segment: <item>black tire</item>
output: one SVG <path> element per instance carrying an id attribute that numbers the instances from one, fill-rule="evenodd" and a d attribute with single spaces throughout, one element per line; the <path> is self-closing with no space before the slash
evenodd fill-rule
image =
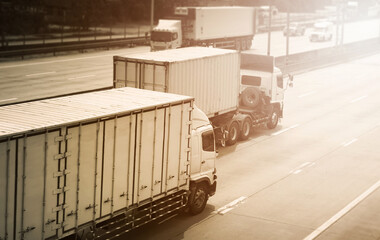
<path id="1" fill-rule="evenodd" d="M 237 141 L 239 136 L 239 132 L 240 132 L 239 126 L 237 122 L 232 122 L 230 125 L 228 132 L 228 139 L 226 143 L 230 146 L 235 144 Z"/>
<path id="2" fill-rule="evenodd" d="M 197 184 L 192 189 L 192 191 L 189 198 L 189 210 L 190 214 L 195 215 L 196 215 L 202 212 L 204 209 L 207 203 L 208 197 L 208 189 L 206 185 L 207 184 L 201 183 Z"/>
<path id="3" fill-rule="evenodd" d="M 252 45 L 252 39 L 248 39 L 247 41 L 246 39 L 246 45 L 248 50 L 251 49 Z"/>
<path id="4" fill-rule="evenodd" d="M 260 90 L 256 88 L 252 87 L 248 88 L 246 88 L 242 93 L 241 98 L 243 105 L 250 108 L 254 108 L 259 105 L 260 99 Z"/>
<path id="5" fill-rule="evenodd" d="M 242 40 L 241 45 L 241 50 L 246 50 L 247 49 L 246 42 L 245 40 Z"/>
<path id="6" fill-rule="evenodd" d="M 279 119 L 279 110 L 278 108 L 274 108 L 272 112 L 271 116 L 268 122 L 267 123 L 267 128 L 269 129 L 273 129 L 277 126 Z"/>
<path id="7" fill-rule="evenodd" d="M 251 119 L 247 117 L 248 118 L 245 118 L 242 124 L 242 126 L 239 137 L 240 140 L 247 140 L 249 137 L 251 133 L 252 127 L 252 123 Z"/>

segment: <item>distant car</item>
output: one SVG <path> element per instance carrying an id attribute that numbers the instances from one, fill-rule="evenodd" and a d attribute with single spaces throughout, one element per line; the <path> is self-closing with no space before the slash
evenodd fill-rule
<path id="1" fill-rule="evenodd" d="M 289 36 L 301 36 L 305 34 L 305 29 L 306 29 L 305 25 L 298 23 L 290 23 L 289 28 L 289 30 L 286 26 L 283 31 L 283 35 L 286 36 L 289 34 Z"/>
<path id="2" fill-rule="evenodd" d="M 314 25 L 312 32 L 311 32 L 309 37 L 310 41 L 329 41 L 332 39 L 333 23 L 329 22 L 316 22 Z"/>

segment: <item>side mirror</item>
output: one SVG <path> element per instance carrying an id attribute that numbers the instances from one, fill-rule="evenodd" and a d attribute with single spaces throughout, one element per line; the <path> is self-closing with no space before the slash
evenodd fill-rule
<path id="1" fill-rule="evenodd" d="M 293 87 L 293 75 L 289 74 L 289 80 L 290 78 L 289 87 Z"/>

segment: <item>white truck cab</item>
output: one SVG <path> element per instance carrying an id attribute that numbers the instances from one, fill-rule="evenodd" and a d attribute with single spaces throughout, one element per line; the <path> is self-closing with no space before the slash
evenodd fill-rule
<path id="1" fill-rule="evenodd" d="M 311 32 L 309 37 L 310 41 L 330 41 L 332 38 L 333 27 L 333 23 L 329 22 L 316 22 L 314 25 L 312 32 Z"/>
<path id="2" fill-rule="evenodd" d="M 240 95 L 241 105 L 250 108 L 255 108 L 260 105 L 260 101 L 263 101 L 267 104 L 274 104 L 276 103 L 282 105 L 284 98 L 284 93 L 288 86 L 291 86 L 292 76 L 288 75 L 284 76 L 280 69 L 275 66 L 275 61 L 273 56 L 265 56 L 246 53 L 242 53 L 241 58 L 242 60 L 240 74 Z"/>
<path id="3" fill-rule="evenodd" d="M 289 77 L 284 77 L 280 69 L 274 66 L 273 72 L 260 71 L 256 70 L 242 69 L 241 74 L 240 95 L 248 88 L 255 88 L 259 90 L 263 95 L 269 97 L 271 103 L 284 101 L 284 93 L 287 88 L 289 81 Z"/>
<path id="4" fill-rule="evenodd" d="M 162 50 L 167 49 L 173 49 L 178 48 L 180 47 L 182 43 L 182 39 L 181 20 L 172 20 L 160 19 L 157 26 L 152 30 L 151 35 L 151 50 L 154 51 Z"/>
<path id="5" fill-rule="evenodd" d="M 192 128 L 191 155 L 191 162 L 190 171 L 191 181 L 196 182 L 202 181 L 206 181 L 211 186 L 216 186 L 215 177 L 215 169 L 216 150 L 214 134 L 213 128 L 207 116 L 198 108 L 194 105 L 193 114 Z M 211 196 L 215 191 L 215 187 L 214 190 L 209 192 Z"/>

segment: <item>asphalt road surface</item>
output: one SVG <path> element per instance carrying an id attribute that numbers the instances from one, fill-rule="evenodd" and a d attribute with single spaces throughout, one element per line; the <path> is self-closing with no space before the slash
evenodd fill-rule
<path id="1" fill-rule="evenodd" d="M 380 54 L 355 61 L 301 74 L 295 77 L 295 85 L 286 94 L 284 118 L 278 127 L 272 130 L 258 129 L 253 133 L 250 139 L 233 146 L 221 149 L 217 160 L 218 184 L 216 195 L 210 198 L 205 211 L 199 215 L 194 217 L 182 214 L 168 220 L 146 225 L 119 239 L 208 239 L 212 240 L 227 239 L 349 239 L 380 239 L 380 188 L 380 94 Z"/>
<path id="2" fill-rule="evenodd" d="M 124 56 L 129 54 L 149 51 L 149 47 L 135 47 L 137 48 L 110 50 L 112 51 L 91 52 L 80 54 L 71 54 L 55 57 L 38 58 L 20 61 L 0 62 L 0 105 L 31 100 L 102 88 L 112 86 L 113 62 L 113 55 L 119 55 Z M 348 23 L 345 26 L 344 42 L 358 41 L 379 36 L 379 29 L 380 23 L 379 18 L 367 21 Z M 335 43 L 335 39 L 327 42 L 310 42 L 308 38 L 309 28 L 304 36 L 290 37 L 290 54 L 298 52 L 313 50 L 326 47 L 332 47 Z M 272 33 L 271 40 L 271 55 L 278 56 L 285 55 L 286 39 L 280 30 Z M 267 34 L 257 34 L 253 43 L 252 52 L 260 54 L 266 54 L 267 50 Z"/>

